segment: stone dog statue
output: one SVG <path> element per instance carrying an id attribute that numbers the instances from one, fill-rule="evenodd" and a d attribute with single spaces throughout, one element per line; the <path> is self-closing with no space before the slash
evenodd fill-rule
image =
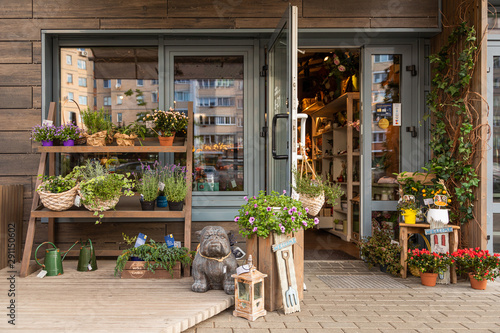
<path id="1" fill-rule="evenodd" d="M 192 287 L 193 292 L 205 292 L 211 289 L 223 290 L 228 294 L 234 294 L 234 279 L 230 276 L 236 273 L 237 264 L 236 259 L 233 254 L 230 247 L 229 239 L 225 230 L 219 226 L 207 226 L 197 233 L 200 243 L 199 247 L 192 264 L 192 273 L 194 280 Z"/>

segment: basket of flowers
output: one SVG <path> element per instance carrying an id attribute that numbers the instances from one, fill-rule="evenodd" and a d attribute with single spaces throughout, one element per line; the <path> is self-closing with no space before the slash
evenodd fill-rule
<path id="1" fill-rule="evenodd" d="M 54 211 L 63 211 L 72 207 L 74 203 L 77 192 L 78 186 L 76 181 L 73 177 L 73 173 L 71 173 L 64 177 L 60 176 L 42 176 L 42 182 L 36 190 L 44 207 Z"/>

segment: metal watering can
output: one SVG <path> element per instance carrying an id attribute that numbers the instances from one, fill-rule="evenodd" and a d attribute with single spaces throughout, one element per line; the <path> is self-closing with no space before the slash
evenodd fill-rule
<path id="1" fill-rule="evenodd" d="M 95 250 L 90 239 L 88 239 L 85 245 L 80 241 L 81 244 L 79 258 L 77 267 L 77 271 L 84 271 L 82 272 L 97 270 L 97 264 L 96 259 Z"/>
<path id="2" fill-rule="evenodd" d="M 42 242 L 37 248 L 35 252 L 35 259 L 37 264 L 41 266 L 47 272 L 46 276 L 55 276 L 64 274 L 63 269 L 62 262 L 67 254 L 76 244 L 76 243 L 71 246 L 65 253 L 61 259 L 61 254 L 60 249 L 56 247 L 53 243 L 49 242 Z M 44 264 L 40 263 L 37 258 L 37 253 L 40 247 L 45 244 L 49 244 L 54 247 L 46 249 L 46 254 Z"/>

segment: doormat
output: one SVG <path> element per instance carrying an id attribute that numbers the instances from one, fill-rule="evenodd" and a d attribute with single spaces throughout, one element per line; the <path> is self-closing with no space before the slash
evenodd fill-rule
<path id="1" fill-rule="evenodd" d="M 323 250 L 305 250 L 304 253 L 304 260 L 356 260 L 359 258 L 356 258 L 350 255 L 345 252 L 338 250 L 327 250 L 321 249 Z"/>
<path id="2" fill-rule="evenodd" d="M 409 287 L 397 281 L 391 277 L 386 275 L 352 275 L 346 276 L 320 275 L 316 275 L 319 279 L 331 288 L 336 289 L 405 289 Z"/>

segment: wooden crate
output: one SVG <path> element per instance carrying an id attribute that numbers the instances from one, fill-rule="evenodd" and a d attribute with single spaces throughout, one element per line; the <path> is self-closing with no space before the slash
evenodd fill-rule
<path id="1" fill-rule="evenodd" d="M 272 250 L 272 245 L 274 245 L 273 237 L 262 238 L 254 235 L 247 241 L 247 257 L 252 254 L 253 263 L 260 272 L 269 275 L 264 280 L 265 310 L 273 312 L 283 307 L 282 296 L 277 263 L 275 254 Z M 297 243 L 293 245 L 293 255 L 299 299 L 303 300 L 304 265 L 304 230 L 299 231 L 291 236 L 296 238 Z"/>
<path id="2" fill-rule="evenodd" d="M 155 269 L 155 273 L 147 270 L 145 266 L 147 262 L 143 261 L 128 261 L 125 266 L 124 270 L 122 272 L 121 278 L 132 279 L 146 278 L 167 279 L 181 279 L 181 266 L 180 261 L 176 263 L 173 268 L 173 275 L 169 272 L 163 268 L 159 268 Z"/>

